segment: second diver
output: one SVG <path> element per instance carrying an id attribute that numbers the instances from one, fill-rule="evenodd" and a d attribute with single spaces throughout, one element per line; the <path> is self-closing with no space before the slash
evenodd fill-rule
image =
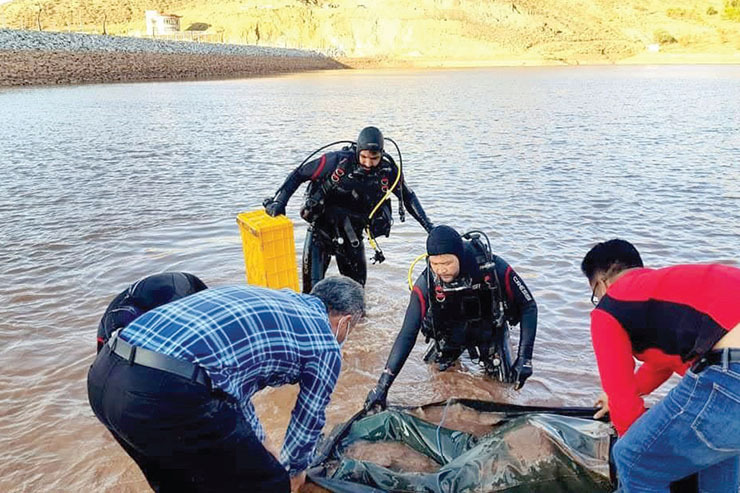
<path id="1" fill-rule="evenodd" d="M 537 307 L 533 297 L 521 278 L 503 259 L 492 254 L 489 245 L 481 240 L 480 233 L 465 234 L 466 240 L 450 226 L 436 226 L 430 233 L 427 240 L 428 265 L 414 285 L 401 330 L 392 348 L 384 370 L 375 388 L 368 395 L 365 405 L 366 411 L 376 406 L 385 407 L 388 390 L 404 364 L 414 346 L 420 330 L 433 343 L 424 360 L 436 364 L 441 372 L 452 366 L 465 349 L 473 360 L 478 360 L 488 374 L 500 381 L 515 383 L 518 390 L 532 374 L 532 357 L 537 321 Z M 512 364 L 509 347 L 508 327 L 520 323 L 520 338 L 517 357 Z"/>

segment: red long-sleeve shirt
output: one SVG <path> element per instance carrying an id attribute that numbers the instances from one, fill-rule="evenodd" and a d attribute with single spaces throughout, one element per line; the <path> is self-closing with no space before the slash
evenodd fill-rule
<path id="1" fill-rule="evenodd" d="M 668 379 L 674 372 L 683 375 L 694 360 L 711 349 L 727 332 L 740 323 L 740 304 L 737 297 L 740 292 L 740 269 L 715 264 L 711 265 L 686 265 L 657 269 L 636 269 L 625 274 L 612 284 L 591 315 L 592 340 L 603 388 L 609 399 L 611 420 L 621 437 L 631 425 L 645 410 L 642 395 L 648 394 Z M 644 363 L 635 373 L 635 358 Z"/>

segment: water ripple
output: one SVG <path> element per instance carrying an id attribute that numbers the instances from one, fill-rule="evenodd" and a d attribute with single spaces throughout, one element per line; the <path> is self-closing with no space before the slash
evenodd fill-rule
<path id="1" fill-rule="evenodd" d="M 3 178 L 0 182 L 0 233 L 4 240 L 0 258 L 0 385 L 0 491 L 140 491 L 147 488 L 139 472 L 94 417 L 87 403 L 85 377 L 93 356 L 95 326 L 110 298 L 139 277 L 165 270 L 190 270 L 211 285 L 244 282 L 243 263 L 235 213 L 257 207 L 307 154 L 321 143 L 354 136 L 365 124 L 376 123 L 402 146 L 406 178 L 435 222 L 488 231 L 495 250 L 518 270 L 537 298 L 540 316 L 533 377 L 520 393 L 482 379 L 480 369 L 466 362 L 440 375 L 420 361 L 426 345 L 421 339 L 388 396 L 393 403 L 416 404 L 456 396 L 504 400 L 520 404 L 590 405 L 599 388 L 588 328 L 589 290 L 578 269 L 581 257 L 594 242 L 618 235 L 636 242 L 649 265 L 702 261 L 738 265 L 740 176 L 736 165 L 740 147 L 740 67 L 601 67 L 330 73 L 250 80 L 85 86 L 10 90 L 0 93 L 6 123 L 0 129 Z M 424 231 L 411 219 L 395 224 L 393 237 L 380 239 L 388 261 L 369 268 L 368 315 L 346 346 L 344 369 L 327 415 L 331 425 L 357 411 L 381 370 L 401 323 L 409 295 L 405 280 L 408 265 L 424 248 Z M 296 388 L 264 390 L 255 402 L 271 437 L 281 443 Z M 300 255 L 306 227 L 296 223 L 296 249 Z M 288 216 L 298 218 L 300 191 L 288 206 Z"/>

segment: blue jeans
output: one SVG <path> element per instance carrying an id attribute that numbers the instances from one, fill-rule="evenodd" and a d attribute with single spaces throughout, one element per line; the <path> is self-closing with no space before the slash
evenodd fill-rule
<path id="1" fill-rule="evenodd" d="M 613 451 L 613 459 L 616 466 L 621 492 L 668 492 L 670 483 L 697 472 L 699 477 L 699 492 L 739 493 L 740 489 L 740 362 L 726 362 L 709 366 L 697 373 L 689 370 L 677 386 L 660 402 L 636 420 L 625 435 L 616 442 Z"/>

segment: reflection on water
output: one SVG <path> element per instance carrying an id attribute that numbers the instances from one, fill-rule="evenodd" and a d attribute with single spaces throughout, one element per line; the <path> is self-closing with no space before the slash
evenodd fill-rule
<path id="1" fill-rule="evenodd" d="M 578 262 L 593 242 L 618 235 L 635 242 L 649 265 L 713 260 L 736 265 L 739 235 L 740 67 L 596 67 L 328 73 L 247 80 L 0 90 L 3 124 L 0 128 L 0 232 L 4 241 L 0 254 L 0 403 L 0 491 L 140 491 L 146 487 L 139 472 L 96 420 L 87 404 L 85 378 L 94 353 L 95 326 L 109 300 L 133 280 L 163 270 L 190 270 L 212 285 L 244 282 L 243 265 L 235 215 L 257 206 L 312 149 L 328 141 L 354 137 L 365 124 L 376 124 L 401 144 L 407 178 L 434 222 L 489 231 L 494 249 L 523 275 L 539 303 L 540 321 L 534 359 L 535 373 L 520 393 L 481 378 L 481 371 L 468 361 L 443 374 L 434 373 L 420 361 L 425 346 L 421 340 L 388 396 L 391 403 L 416 404 L 457 396 L 541 405 L 590 405 L 599 387 L 588 334 L 589 293 Z M 380 241 L 389 261 L 368 268 L 368 317 L 346 345 L 343 372 L 327 414 L 331 426 L 356 412 L 375 381 L 402 320 L 408 294 L 405 282 L 407 266 L 424 248 L 424 230 L 412 220 L 394 225 L 393 237 Z M 256 404 L 272 439 L 281 441 L 297 389 L 281 388 L 259 394 Z M 289 217 L 298 218 L 300 191 L 287 208 Z M 300 254 L 306 227 L 298 221 L 295 240 Z"/>

